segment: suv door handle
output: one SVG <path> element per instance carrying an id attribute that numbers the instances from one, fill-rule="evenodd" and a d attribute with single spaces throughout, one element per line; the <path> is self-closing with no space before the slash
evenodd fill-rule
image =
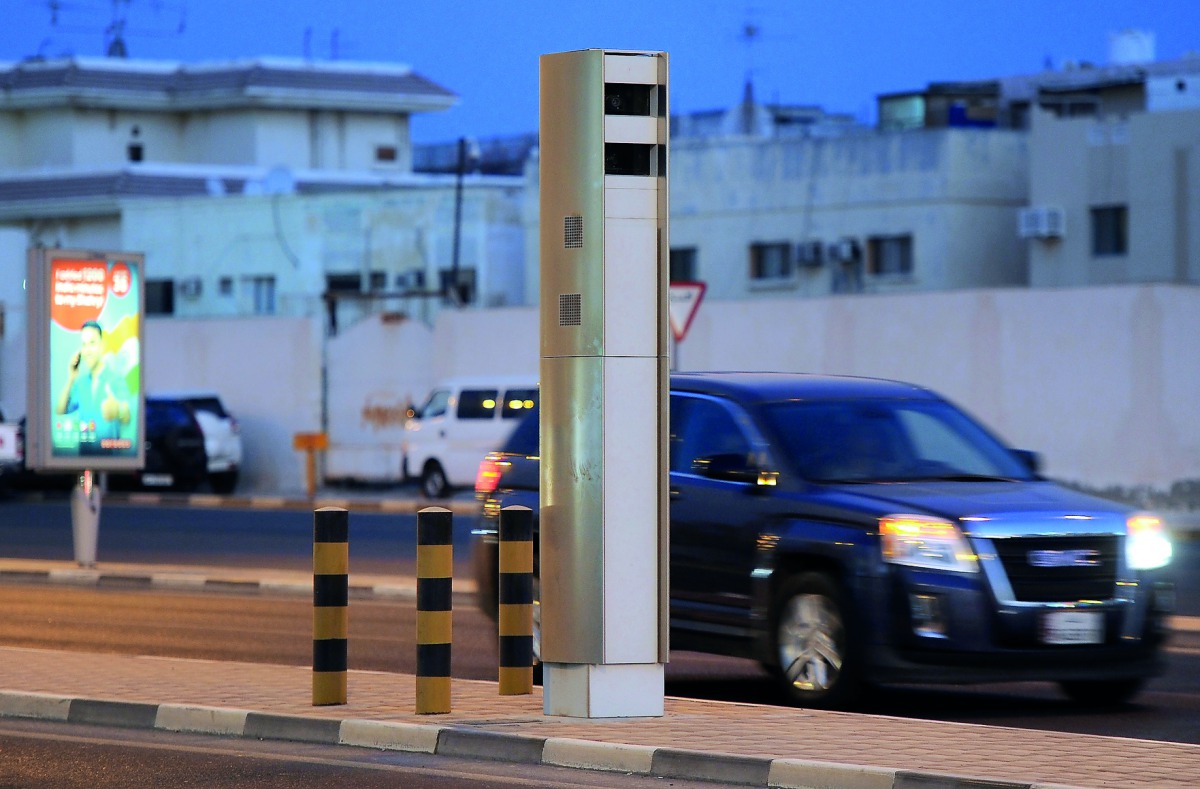
<path id="1" fill-rule="evenodd" d="M 682 492 L 679 488 L 675 487 L 671 487 L 669 490 L 669 497 L 672 499 L 676 499 L 681 498 Z"/>

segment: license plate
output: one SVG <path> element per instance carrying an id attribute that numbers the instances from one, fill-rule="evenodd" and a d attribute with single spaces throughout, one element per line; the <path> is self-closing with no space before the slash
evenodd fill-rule
<path id="1" fill-rule="evenodd" d="M 173 476 L 169 474 L 144 474 L 142 477 L 143 484 L 147 486 L 166 487 L 173 484 Z"/>
<path id="2" fill-rule="evenodd" d="M 1044 614 L 1041 624 L 1041 641 L 1046 644 L 1101 644 L 1104 639 L 1104 620 L 1102 612 L 1092 611 L 1054 611 Z"/>

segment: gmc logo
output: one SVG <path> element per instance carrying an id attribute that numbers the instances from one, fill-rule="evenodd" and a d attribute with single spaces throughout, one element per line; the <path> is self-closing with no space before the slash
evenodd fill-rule
<path id="1" fill-rule="evenodd" d="M 1073 567 L 1096 566 L 1100 564 L 1100 551 L 1089 549 L 1075 549 L 1073 550 L 1041 550 L 1029 551 L 1027 555 L 1028 564 L 1034 567 Z"/>

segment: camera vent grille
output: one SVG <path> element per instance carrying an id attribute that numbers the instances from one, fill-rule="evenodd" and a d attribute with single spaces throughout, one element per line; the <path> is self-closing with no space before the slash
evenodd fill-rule
<path id="1" fill-rule="evenodd" d="M 583 216 L 568 216 L 564 218 L 564 247 L 570 249 L 583 247 Z"/>
<path id="2" fill-rule="evenodd" d="M 577 326 L 581 325 L 581 294 L 575 293 L 570 294 L 560 294 L 559 299 L 559 322 L 560 326 Z"/>

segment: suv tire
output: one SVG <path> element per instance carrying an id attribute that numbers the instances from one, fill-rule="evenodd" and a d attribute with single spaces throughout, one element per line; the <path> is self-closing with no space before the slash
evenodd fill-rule
<path id="1" fill-rule="evenodd" d="M 817 572 L 804 572 L 788 579 L 783 583 L 776 599 L 771 629 L 774 664 L 771 668 L 790 703 L 807 707 L 844 707 L 856 699 L 860 690 L 858 651 L 854 635 L 854 628 L 842 589 L 829 575 Z"/>

